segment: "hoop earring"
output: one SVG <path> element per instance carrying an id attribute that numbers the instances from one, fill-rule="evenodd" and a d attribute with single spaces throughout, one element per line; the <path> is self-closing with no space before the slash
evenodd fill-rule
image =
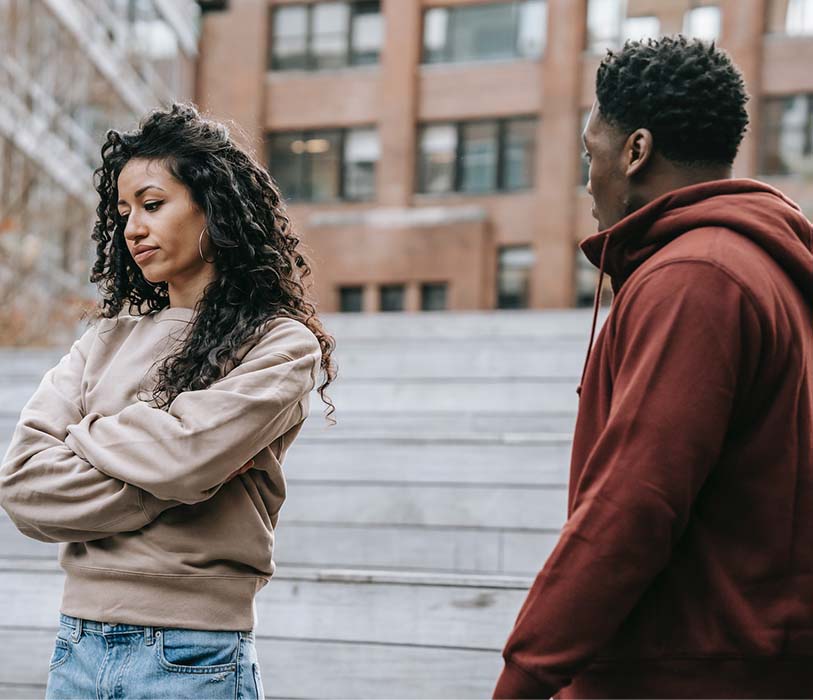
<path id="1" fill-rule="evenodd" d="M 215 262 L 214 257 L 212 260 L 208 260 L 204 257 L 202 249 L 202 238 L 203 234 L 207 231 L 207 227 L 204 227 L 199 237 L 199 252 L 201 259 L 205 262 L 210 264 Z"/>

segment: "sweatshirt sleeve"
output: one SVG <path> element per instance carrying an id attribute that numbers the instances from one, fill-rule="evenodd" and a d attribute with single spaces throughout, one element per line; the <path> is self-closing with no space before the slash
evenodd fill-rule
<path id="1" fill-rule="evenodd" d="M 535 581 L 521 609 L 503 652 L 506 664 L 495 691 L 494 698 L 549 697 L 571 681 L 612 638 L 658 574 L 666 567 L 676 544 L 687 525 L 694 500 L 720 455 L 737 394 L 751 383 L 761 348 L 760 322 L 750 297 L 724 269 L 702 261 L 673 261 L 651 271 L 627 291 L 608 323 L 609 356 L 613 371 L 612 399 L 608 421 L 591 449 L 572 498 L 571 513 L 556 546 Z"/>
<path id="2" fill-rule="evenodd" d="M 79 455 L 110 476 L 146 490 L 158 498 L 192 504 L 211 498 L 239 465 L 243 464 L 306 417 L 308 396 L 315 384 L 321 357 L 318 341 L 305 326 L 291 319 L 277 320 L 231 372 L 205 389 L 187 391 L 178 395 L 166 412 L 142 402 L 134 404 L 111 416 L 90 413 L 77 424 L 69 426 L 66 444 Z"/>
<path id="3" fill-rule="evenodd" d="M 81 385 L 86 358 L 97 330 L 92 327 L 78 340 L 56 366 L 45 374 L 39 386 L 22 411 L 0 470 L 0 504 L 23 535 L 45 542 L 77 542 L 104 538 L 113 534 L 141 529 L 166 509 L 179 504 L 163 502 L 138 488 L 103 474 L 64 444 L 68 425 L 82 420 Z"/>

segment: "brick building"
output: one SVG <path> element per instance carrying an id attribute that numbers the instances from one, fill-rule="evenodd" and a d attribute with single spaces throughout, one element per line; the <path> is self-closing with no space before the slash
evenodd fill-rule
<path id="1" fill-rule="evenodd" d="M 719 41 L 743 71 L 751 95 L 751 127 L 735 165 L 735 175 L 761 178 L 783 189 L 813 215 L 813 70 L 813 0 L 359 0 L 355 1 L 230 0 L 203 14 L 197 102 L 216 117 L 236 120 L 281 187 L 294 222 L 313 253 L 321 310 L 406 310 L 570 307 L 590 300 L 594 276 L 576 244 L 595 230 L 581 162 L 580 130 L 593 100 L 595 70 L 606 47 L 618 47 L 624 39 L 682 32 Z"/>

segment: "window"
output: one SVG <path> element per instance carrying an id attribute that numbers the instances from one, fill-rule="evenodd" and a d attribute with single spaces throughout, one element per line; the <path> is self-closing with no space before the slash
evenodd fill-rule
<path id="1" fill-rule="evenodd" d="M 533 59 L 541 56 L 544 50 L 547 16 L 545 0 L 514 0 L 506 2 L 431 8 L 424 13 L 424 62 L 429 63 L 474 61 L 525 58 Z"/>
<path id="2" fill-rule="evenodd" d="M 350 14 L 348 5 L 343 2 L 325 2 L 311 6 L 311 56 L 315 70 L 339 68 L 348 64 L 348 42 Z"/>
<path id="3" fill-rule="evenodd" d="M 657 38 L 660 33 L 660 22 L 658 18 L 654 16 L 638 16 L 634 17 L 629 17 L 624 20 L 622 31 L 622 42 L 627 40 L 636 41 L 640 41 L 649 38 Z"/>
<path id="4" fill-rule="evenodd" d="M 494 191 L 497 187 L 498 141 L 498 122 L 490 122 L 473 122 L 462 125 L 461 163 L 460 168 L 461 175 L 460 182 L 460 190 L 466 192 L 485 192 Z"/>
<path id="5" fill-rule="evenodd" d="M 269 155 L 269 171 L 279 186 L 285 198 L 292 201 L 332 201 L 340 199 L 365 201 L 375 198 L 375 174 L 379 151 L 378 135 L 376 129 L 355 129 L 276 133 L 270 136 Z"/>
<path id="6" fill-rule="evenodd" d="M 803 175 L 809 177 L 813 176 L 813 94 L 803 94 L 782 98 L 766 99 L 763 106 L 760 171 L 764 175 Z"/>
<path id="7" fill-rule="evenodd" d="M 339 288 L 339 310 L 342 312 L 363 312 L 363 286 L 343 286 Z"/>
<path id="8" fill-rule="evenodd" d="M 405 289 L 403 284 L 393 284 L 391 285 L 382 285 L 380 288 L 380 311 L 385 312 L 396 312 L 404 310 L 404 303 Z"/>
<path id="9" fill-rule="evenodd" d="M 524 118 L 424 125 L 419 134 L 418 191 L 426 193 L 447 193 L 455 191 L 477 193 L 517 190 L 532 187 L 534 178 L 535 136 L 538 123 L 536 118 Z"/>
<path id="10" fill-rule="evenodd" d="M 618 48 L 621 43 L 622 26 L 625 15 L 625 8 L 623 0 L 588 0 L 587 29 L 587 42 L 586 47 L 591 53 L 602 54 L 608 49 Z"/>
<path id="11" fill-rule="evenodd" d="M 766 31 L 770 33 L 778 33 L 790 35 L 808 35 L 813 34 L 813 0 L 768 0 L 767 8 Z"/>
<path id="12" fill-rule="evenodd" d="M 345 139 L 344 156 L 344 198 L 354 200 L 372 200 L 375 196 L 375 172 L 376 164 L 379 158 L 379 143 L 377 131 L 373 129 L 348 131 Z"/>
<path id="13" fill-rule="evenodd" d="M 577 248 L 575 261 L 575 272 L 576 278 L 575 283 L 576 299 L 576 307 L 593 307 L 595 300 L 595 293 L 599 278 L 599 271 L 586 257 L 581 249 Z M 607 278 L 605 277 L 600 296 L 600 305 L 605 306 L 611 304 L 613 295 L 612 290 Z"/>
<path id="14" fill-rule="evenodd" d="M 286 6 L 277 8 L 273 13 L 272 44 L 273 55 L 272 64 L 276 70 L 306 69 L 308 65 L 308 14 L 306 6 Z"/>
<path id="15" fill-rule="evenodd" d="M 441 311 L 447 308 L 447 283 L 425 283 L 421 285 L 421 307 L 422 311 Z"/>
<path id="16" fill-rule="evenodd" d="M 380 50 L 383 42 L 383 18 L 380 11 L 380 4 L 378 0 L 373 1 L 367 0 L 363 2 L 354 2 L 351 20 L 351 64 L 357 65 L 378 63 Z"/>
<path id="17" fill-rule="evenodd" d="M 455 177 L 456 156 L 457 148 L 457 129 L 454 124 L 426 126 L 422 131 L 420 138 L 420 160 L 418 169 L 420 183 L 419 187 L 420 191 L 431 193 L 441 193 L 456 190 Z"/>
<path id="18" fill-rule="evenodd" d="M 503 123 L 504 133 L 502 153 L 503 163 L 503 185 L 506 190 L 516 190 L 530 187 L 534 181 L 535 156 L 535 134 L 538 123 L 536 119 L 509 120 Z"/>
<path id="19" fill-rule="evenodd" d="M 380 0 L 344 0 L 340 1 L 286 5 L 271 9 L 271 42 L 269 56 L 269 68 L 273 70 L 322 70 L 377 63 L 383 39 L 383 21 L 380 9 Z"/>
<path id="20" fill-rule="evenodd" d="M 684 24 L 683 33 L 687 36 L 708 41 L 713 41 L 718 39 L 720 35 L 721 23 L 721 9 L 716 6 L 711 5 L 702 7 L 696 7 L 687 11 L 684 16 Z"/>
<path id="21" fill-rule="evenodd" d="M 497 302 L 497 307 L 501 309 L 517 309 L 529 307 L 530 289 L 530 277 L 535 258 L 532 248 L 528 246 L 511 246 L 502 248 L 498 251 Z"/>

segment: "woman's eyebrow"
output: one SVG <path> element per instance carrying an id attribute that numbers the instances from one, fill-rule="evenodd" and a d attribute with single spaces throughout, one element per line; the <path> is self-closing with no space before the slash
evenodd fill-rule
<path id="1" fill-rule="evenodd" d="M 163 192 L 167 192 L 162 188 L 153 184 L 147 184 L 135 192 L 135 199 L 139 198 L 146 190 L 151 188 L 160 190 Z M 127 204 L 126 200 L 123 199 L 119 199 L 117 204 Z"/>

